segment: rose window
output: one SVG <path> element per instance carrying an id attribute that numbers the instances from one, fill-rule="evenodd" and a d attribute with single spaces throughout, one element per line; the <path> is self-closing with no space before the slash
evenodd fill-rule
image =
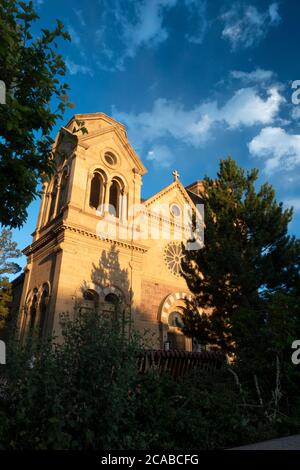
<path id="1" fill-rule="evenodd" d="M 182 246 L 181 248 L 181 243 L 169 243 L 165 249 L 164 254 L 164 259 L 167 267 L 172 274 L 178 277 L 181 275 L 181 261 L 183 257 Z"/>

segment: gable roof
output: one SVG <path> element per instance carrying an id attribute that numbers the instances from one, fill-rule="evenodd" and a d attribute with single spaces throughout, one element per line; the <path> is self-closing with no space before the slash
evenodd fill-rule
<path id="1" fill-rule="evenodd" d="M 85 114 L 77 114 L 73 116 L 64 128 L 70 131 L 71 127 L 76 120 L 87 122 L 96 120 L 104 122 L 106 125 L 102 126 L 97 129 L 91 131 L 86 134 L 77 133 L 78 144 L 86 149 L 89 147 L 89 140 L 98 136 L 108 133 L 112 132 L 116 135 L 131 157 L 135 165 L 137 173 L 141 175 L 147 174 L 147 169 L 144 165 L 142 161 L 135 151 L 131 145 L 128 140 L 125 126 L 112 118 L 103 113 L 97 112 L 99 113 Z"/>
<path id="2" fill-rule="evenodd" d="M 190 194 L 182 184 L 179 180 L 175 180 L 169 185 L 165 187 L 157 193 L 153 195 L 141 203 L 148 207 L 157 202 L 165 195 L 169 193 L 175 189 L 177 189 L 189 205 L 191 202 L 193 207 L 196 211 L 196 207 L 194 202 Z"/>

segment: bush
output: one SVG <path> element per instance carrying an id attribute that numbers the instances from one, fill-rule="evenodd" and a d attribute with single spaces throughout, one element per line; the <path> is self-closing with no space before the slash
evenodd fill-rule
<path id="1" fill-rule="evenodd" d="M 212 449 L 236 446 L 293 432 L 299 431 L 300 403 L 296 401 L 289 405 L 293 412 L 285 415 L 286 407 L 272 415 L 270 403 L 260 404 L 254 390 L 249 385 L 242 390 L 239 381 L 240 370 L 225 365 L 222 370 L 206 371 L 197 371 L 176 381 L 167 374 L 160 375 L 158 370 L 153 369 L 142 375 L 138 373 L 137 358 L 144 346 L 142 337 L 135 333 L 126 341 L 119 325 L 98 314 L 78 314 L 73 321 L 67 316 L 62 317 L 63 342 L 59 343 L 53 338 L 40 343 L 33 335 L 23 346 L 14 340 L 8 347 L 8 364 L 5 371 L 6 384 L 4 393 L 0 394 L 0 448 L 7 449 L 137 449 L 155 450 L 192 449 Z"/>

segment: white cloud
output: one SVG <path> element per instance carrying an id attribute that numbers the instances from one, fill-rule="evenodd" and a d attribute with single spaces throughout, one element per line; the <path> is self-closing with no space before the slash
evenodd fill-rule
<path id="1" fill-rule="evenodd" d="M 235 70 L 230 72 L 230 75 L 234 78 L 240 80 L 244 83 L 262 83 L 270 81 L 274 76 L 274 74 L 272 71 L 259 68 L 258 68 L 250 72 L 247 72 Z"/>
<path id="2" fill-rule="evenodd" d="M 78 32 L 76 31 L 72 25 L 68 25 L 67 28 L 67 30 L 71 38 L 71 40 L 74 44 L 78 46 L 81 42 L 80 36 Z"/>
<path id="3" fill-rule="evenodd" d="M 261 12 L 253 5 L 247 5 L 239 3 L 235 3 L 226 13 L 221 16 L 221 19 L 224 23 L 224 28 L 221 35 L 230 42 L 233 49 L 240 47 L 248 48 L 257 44 L 264 38 L 270 28 L 275 26 L 280 22 L 281 18 L 278 12 L 278 3 L 272 3 L 266 10 Z"/>
<path id="4" fill-rule="evenodd" d="M 266 173 L 270 174 L 280 170 L 291 170 L 300 164 L 300 135 L 294 134 L 289 134 L 283 129 L 279 127 L 267 127 L 262 129 L 258 135 L 252 139 L 248 145 L 250 153 L 254 156 L 260 157 L 265 160 L 265 169 Z"/>
<path id="5" fill-rule="evenodd" d="M 76 16 L 81 26 L 84 27 L 86 26 L 86 23 L 83 15 L 83 11 L 78 9 L 73 9 L 74 13 Z"/>
<path id="6" fill-rule="evenodd" d="M 102 13 L 102 24 L 96 32 L 96 36 L 103 47 L 101 50 L 102 55 L 98 62 L 99 66 L 107 70 L 117 69 L 122 70 L 126 59 L 135 57 L 139 48 L 143 47 L 152 48 L 165 41 L 168 37 L 168 32 L 163 23 L 165 14 L 168 9 L 176 5 L 177 0 L 143 0 L 138 2 L 131 0 L 124 2 L 120 0 L 115 0 L 110 3 L 109 7 L 105 8 Z M 110 46 L 113 40 L 114 44 L 119 44 L 112 50 Z"/>
<path id="7" fill-rule="evenodd" d="M 189 110 L 185 109 L 181 104 L 163 99 L 157 99 L 154 103 L 151 111 L 138 113 L 126 113 L 113 109 L 113 116 L 127 125 L 130 135 L 136 146 L 142 145 L 146 142 L 152 142 L 163 137 L 171 137 L 197 147 L 207 140 L 210 136 L 214 126 L 222 125 L 230 129 L 258 124 L 271 124 L 277 116 L 283 98 L 275 87 L 268 89 L 266 99 L 260 97 L 256 89 L 251 87 L 238 90 L 223 106 L 219 107 L 216 101 L 210 101 L 202 103 Z"/>
<path id="8" fill-rule="evenodd" d="M 229 127 L 234 128 L 242 125 L 247 126 L 251 126 L 255 124 L 264 124 L 271 123 L 278 112 L 280 105 L 283 101 L 282 97 L 275 86 L 267 90 L 268 96 L 266 100 L 262 99 L 257 93 L 256 88 L 243 88 L 237 91 L 234 95 L 224 106 L 220 111 L 220 117 L 227 123 Z"/>
<path id="9" fill-rule="evenodd" d="M 147 153 L 146 158 L 149 162 L 150 161 L 156 166 L 160 168 L 166 168 L 170 167 L 171 164 L 174 159 L 174 157 L 170 150 L 167 146 L 163 145 L 156 145 Z"/>
<path id="10" fill-rule="evenodd" d="M 133 59 L 142 48 L 154 49 L 167 40 L 169 36 L 167 24 L 167 13 L 173 8 L 180 4 L 183 5 L 188 23 L 190 27 L 185 36 L 187 41 L 197 44 L 201 44 L 209 25 L 206 15 L 206 0 L 126 0 L 111 0 L 108 3 L 103 0 L 99 0 L 101 8 L 101 20 L 95 34 L 96 39 L 101 47 L 99 55 L 96 60 L 99 67 L 107 71 L 124 70 L 126 60 L 130 58 Z"/>
<path id="11" fill-rule="evenodd" d="M 196 44 L 201 44 L 203 41 L 206 32 L 208 28 L 208 22 L 206 16 L 206 1 L 198 0 L 185 0 L 185 4 L 187 8 L 189 14 L 196 24 L 195 31 L 194 29 L 193 34 L 186 34 L 186 39 L 190 42 Z"/>
<path id="12" fill-rule="evenodd" d="M 93 76 L 93 72 L 91 68 L 85 65 L 75 63 L 70 59 L 67 57 L 65 61 L 66 65 L 68 70 L 71 75 L 82 74 Z"/>
<path id="13" fill-rule="evenodd" d="M 300 119 L 300 106 L 294 106 L 292 110 L 292 117 L 295 121 L 296 120 Z"/>
<path id="14" fill-rule="evenodd" d="M 300 211 L 300 197 L 296 197 L 294 198 L 286 199 L 283 201 L 285 206 L 288 208 L 293 207 L 295 211 L 296 212 Z"/>

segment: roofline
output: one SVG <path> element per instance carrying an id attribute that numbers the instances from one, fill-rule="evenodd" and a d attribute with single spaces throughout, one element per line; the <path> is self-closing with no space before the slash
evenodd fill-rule
<path id="1" fill-rule="evenodd" d="M 148 198 L 141 204 L 146 205 L 147 205 L 153 201 L 153 202 L 169 189 L 171 190 L 173 186 L 174 187 L 178 186 L 178 187 L 185 195 L 194 207 L 196 210 L 196 207 L 193 201 L 189 195 L 186 189 L 183 185 L 180 180 L 176 180 L 171 183 L 163 188 L 157 193 L 156 193 Z"/>
<path id="2" fill-rule="evenodd" d="M 108 115 L 102 112 L 96 112 L 96 113 L 76 114 L 72 116 L 72 117 L 65 126 L 66 128 L 70 125 L 73 120 L 95 120 L 99 118 L 100 117 L 104 118 L 110 121 L 113 121 L 118 125 L 123 128 L 124 131 L 126 131 L 126 126 Z"/>

